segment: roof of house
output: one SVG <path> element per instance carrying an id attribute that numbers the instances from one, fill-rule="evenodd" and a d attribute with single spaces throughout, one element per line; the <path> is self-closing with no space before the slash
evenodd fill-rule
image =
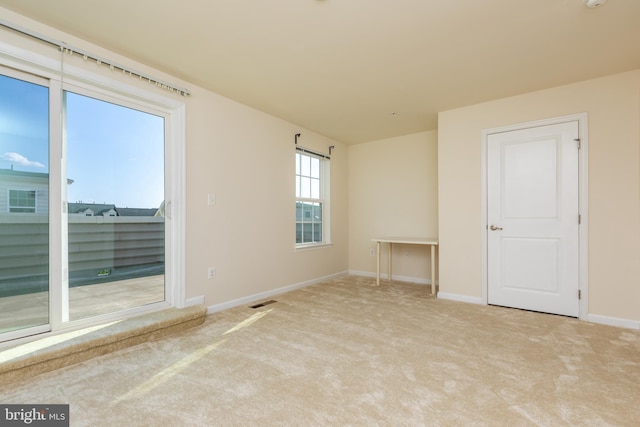
<path id="1" fill-rule="evenodd" d="M 32 172 L 23 171 L 19 171 L 11 169 L 0 169 L 0 176 L 9 177 L 17 177 L 37 179 L 44 179 L 44 180 L 48 179 L 49 175 L 48 173 Z"/>
<path id="2" fill-rule="evenodd" d="M 123 208 L 117 207 L 116 210 L 119 216 L 153 216 L 157 213 L 158 209 L 154 208 Z"/>
<path id="3" fill-rule="evenodd" d="M 106 204 L 84 203 L 68 203 L 68 213 L 72 214 L 85 212 L 89 209 L 96 215 L 100 215 L 111 210 L 116 210 L 115 204 Z"/>
<path id="4" fill-rule="evenodd" d="M 27 178 L 41 180 L 48 180 L 49 176 L 49 172 L 34 172 L 14 170 L 13 168 L 11 169 L 0 169 L 0 176 L 9 178 Z M 70 185 L 74 183 L 74 179 L 67 179 L 67 183 Z"/>
<path id="5" fill-rule="evenodd" d="M 141 217 L 150 217 L 155 216 L 158 211 L 156 208 L 124 208 L 118 207 L 114 204 L 81 203 L 68 203 L 68 213 L 73 214 L 84 213 L 89 209 L 96 215 L 101 215 L 112 210 L 116 212 L 118 216 L 125 216 L 130 217 L 134 216 Z"/>

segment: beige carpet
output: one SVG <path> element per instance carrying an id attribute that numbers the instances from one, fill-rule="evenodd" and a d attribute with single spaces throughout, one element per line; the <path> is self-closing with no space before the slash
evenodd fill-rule
<path id="1" fill-rule="evenodd" d="M 511 425 L 640 426 L 640 333 L 561 317 L 495 307 L 480 306 L 433 299 L 426 286 L 397 283 L 375 286 L 375 279 L 350 277 L 319 284 L 274 298 L 277 302 L 255 309 L 239 307 L 208 316 L 205 324 L 168 338 L 150 341 L 17 383 L 0 391 L 0 403 L 70 403 L 71 426 L 218 426 L 281 425 L 316 426 Z"/>

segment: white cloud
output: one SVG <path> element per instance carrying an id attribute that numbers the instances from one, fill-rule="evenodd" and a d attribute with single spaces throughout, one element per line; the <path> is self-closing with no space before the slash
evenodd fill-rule
<path id="1" fill-rule="evenodd" d="M 18 153 L 14 152 L 5 152 L 0 158 L 13 164 L 17 164 L 23 166 L 27 166 L 38 167 L 42 168 L 46 166 L 41 163 L 36 161 L 31 161 L 25 157 Z"/>

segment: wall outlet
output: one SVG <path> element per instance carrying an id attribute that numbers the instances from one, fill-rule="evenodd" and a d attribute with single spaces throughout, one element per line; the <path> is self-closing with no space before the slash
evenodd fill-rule
<path id="1" fill-rule="evenodd" d="M 215 205 L 216 203 L 216 198 L 214 193 L 208 193 L 207 198 L 208 205 Z"/>
<path id="2" fill-rule="evenodd" d="M 208 279 L 212 279 L 216 278 L 216 268 L 214 267 L 209 267 L 208 270 Z"/>
<path id="3" fill-rule="evenodd" d="M 410 256 L 409 255 L 409 253 L 410 252 L 407 251 L 403 252 L 403 256 L 406 257 Z"/>
<path id="4" fill-rule="evenodd" d="M 371 248 L 370 249 L 370 256 L 375 256 L 375 249 Z"/>

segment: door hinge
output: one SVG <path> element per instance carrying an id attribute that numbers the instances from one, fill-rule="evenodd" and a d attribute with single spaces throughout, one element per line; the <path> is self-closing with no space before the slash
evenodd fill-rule
<path id="1" fill-rule="evenodd" d="M 578 290 L 578 298 L 580 301 L 581 297 L 581 290 Z"/>
<path id="2" fill-rule="evenodd" d="M 577 148 L 580 149 L 581 147 L 581 140 L 580 138 L 577 138 L 573 140 L 577 142 Z"/>
<path id="3" fill-rule="evenodd" d="M 578 225 L 582 224 L 581 223 L 581 214 L 579 214 L 578 217 Z"/>

